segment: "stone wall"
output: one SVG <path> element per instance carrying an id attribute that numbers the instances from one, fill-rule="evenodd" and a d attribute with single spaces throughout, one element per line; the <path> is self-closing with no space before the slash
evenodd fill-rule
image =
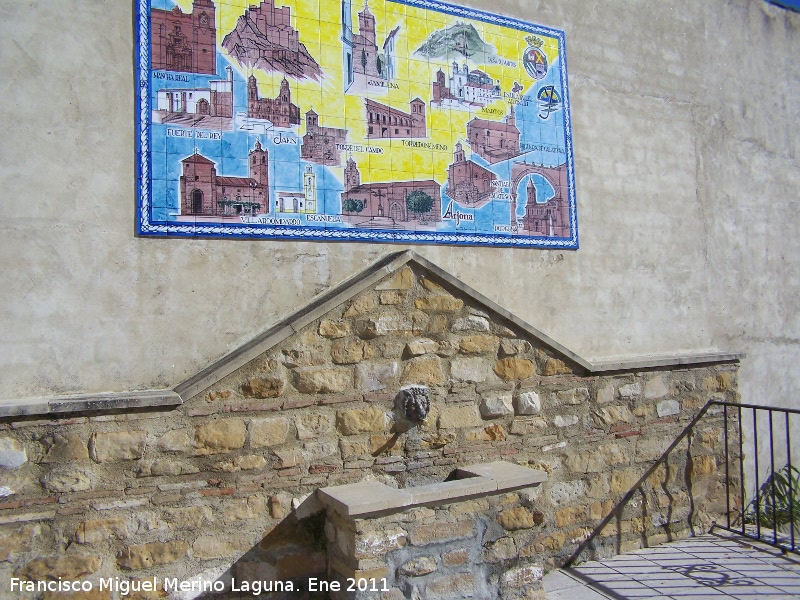
<path id="1" fill-rule="evenodd" d="M 462 288 L 411 262 L 334 307 L 179 406 L 69 415 L 61 419 L 8 418 L 0 422 L 0 482 L 6 496 L 0 503 L 0 586 L 7 586 L 11 577 L 101 578 L 221 581 L 255 579 L 303 582 L 310 574 L 325 578 L 328 564 L 322 514 L 315 514 L 310 494 L 322 487 L 374 479 L 396 488 L 443 481 L 457 466 L 500 459 L 545 470 L 550 479 L 529 496 L 496 500 L 525 506 L 535 520 L 529 540 L 503 546 L 504 560 L 533 554 L 548 568 L 562 563 L 676 437 L 708 399 L 737 400 L 737 362 L 626 369 L 592 374 Z M 721 428 L 719 415 L 710 415 L 643 489 L 641 497 L 595 539 L 595 553 L 611 553 L 688 534 L 693 526 L 705 526 L 725 508 L 721 485 Z M 405 383 L 429 386 L 432 409 L 424 423 L 412 424 L 398 412 L 395 397 Z"/>

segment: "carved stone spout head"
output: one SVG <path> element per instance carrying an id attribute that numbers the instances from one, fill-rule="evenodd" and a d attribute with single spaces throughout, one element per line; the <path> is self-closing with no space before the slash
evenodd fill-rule
<path id="1" fill-rule="evenodd" d="M 412 422 L 417 422 L 422 421 L 427 417 L 430 407 L 429 392 L 427 387 L 421 386 L 411 386 L 400 389 L 402 404 L 405 416 Z"/>

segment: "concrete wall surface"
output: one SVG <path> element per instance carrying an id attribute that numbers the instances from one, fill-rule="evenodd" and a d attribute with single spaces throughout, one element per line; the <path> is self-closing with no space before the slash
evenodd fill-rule
<path id="1" fill-rule="evenodd" d="M 739 374 L 743 401 L 784 405 L 797 402 L 792 392 L 800 387 L 800 352 L 798 200 L 800 185 L 800 63 L 800 15 L 757 0 L 581 3 L 558 0 L 468 0 L 467 5 L 563 29 L 566 33 L 576 168 L 580 250 L 566 251 L 419 246 L 413 249 L 567 347 L 589 359 L 721 349 L 748 353 Z M 135 182 L 132 2 L 34 1 L 0 3 L 0 119 L 4 131 L 0 145 L 0 399 L 172 387 L 335 284 L 402 245 L 170 239 L 139 239 L 134 236 Z"/>

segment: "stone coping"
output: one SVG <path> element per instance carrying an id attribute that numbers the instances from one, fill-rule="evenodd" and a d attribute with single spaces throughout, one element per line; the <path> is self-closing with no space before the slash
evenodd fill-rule
<path id="1" fill-rule="evenodd" d="M 183 401 L 180 395 L 172 390 L 154 390 L 63 396 L 44 397 L 5 401 L 0 401 L 0 418 L 7 417 L 20 417 L 37 415 L 41 416 L 56 415 L 88 411 L 97 412 L 104 411 L 180 405 Z"/>
<path id="2" fill-rule="evenodd" d="M 317 496 L 323 505 L 327 506 L 346 517 L 358 517 L 374 513 L 393 512 L 431 504 L 445 504 L 485 495 L 538 485 L 547 480 L 546 472 L 503 461 L 498 461 L 457 468 L 455 480 L 404 489 L 393 488 L 376 481 L 363 481 L 358 483 L 317 489 Z"/>

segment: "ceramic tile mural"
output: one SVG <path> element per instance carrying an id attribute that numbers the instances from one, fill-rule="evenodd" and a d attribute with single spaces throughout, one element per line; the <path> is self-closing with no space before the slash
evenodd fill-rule
<path id="1" fill-rule="evenodd" d="M 137 15 L 138 47 L 138 234 L 221 237 L 577 248 L 578 238 L 564 36 L 563 31 L 430 0 L 140 0 Z"/>

